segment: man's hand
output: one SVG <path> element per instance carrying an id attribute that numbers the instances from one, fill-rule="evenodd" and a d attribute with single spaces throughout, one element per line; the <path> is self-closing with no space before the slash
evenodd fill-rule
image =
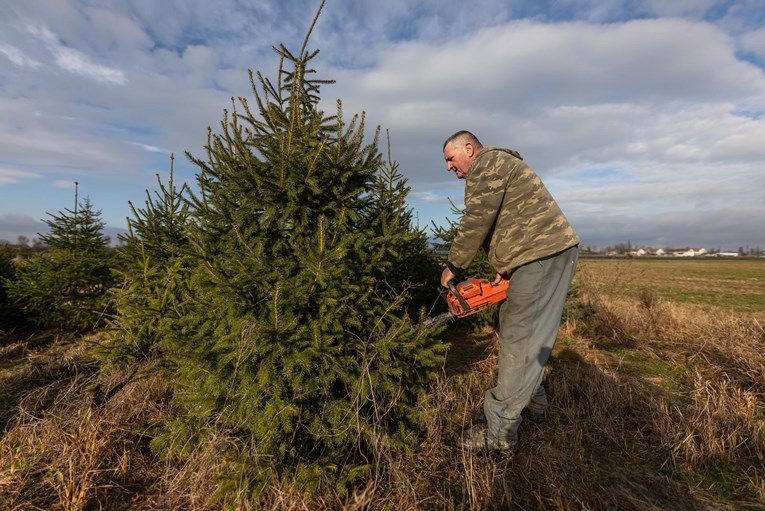
<path id="1" fill-rule="evenodd" d="M 497 273 L 495 277 L 494 284 L 499 284 L 500 282 L 504 280 L 509 280 L 502 275 L 504 274 Z"/>
<path id="2" fill-rule="evenodd" d="M 448 287 L 448 283 L 453 279 L 455 278 L 455 274 L 450 270 L 448 266 L 446 267 L 445 267 L 442 273 L 440 282 L 441 284 L 444 288 Z"/>

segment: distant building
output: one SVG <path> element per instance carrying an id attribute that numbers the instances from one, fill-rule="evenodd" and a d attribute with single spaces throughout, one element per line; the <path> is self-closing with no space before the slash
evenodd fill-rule
<path id="1" fill-rule="evenodd" d="M 707 254 L 707 250 L 704 248 L 700 248 L 696 249 L 692 248 L 686 248 L 688 249 L 674 250 L 671 252 L 673 256 L 680 257 L 692 257 L 701 256 Z"/>

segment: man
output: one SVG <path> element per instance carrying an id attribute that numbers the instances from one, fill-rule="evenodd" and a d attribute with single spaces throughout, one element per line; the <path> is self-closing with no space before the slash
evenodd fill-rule
<path id="1" fill-rule="evenodd" d="M 483 415 L 473 420 L 472 426 L 457 433 L 454 441 L 459 448 L 480 451 L 513 451 L 518 445 L 518 430 L 523 409 L 534 419 L 542 420 L 547 406 L 546 392 L 541 384 L 544 369 L 555 342 L 568 289 L 576 268 L 579 238 L 536 173 L 524 163 L 519 153 L 513 150 L 482 146 L 478 139 L 469 131 L 459 131 L 445 141 L 443 151 L 448 171 L 454 171 L 459 179 L 465 179 L 465 208 L 458 232 L 451 245 L 447 265 L 440 278 L 445 288 L 452 279 L 461 279 L 479 248 L 483 247 L 497 274 L 496 280 L 510 278 L 506 301 L 502 303 L 499 313 L 499 352 L 497 385 L 485 393 Z"/>

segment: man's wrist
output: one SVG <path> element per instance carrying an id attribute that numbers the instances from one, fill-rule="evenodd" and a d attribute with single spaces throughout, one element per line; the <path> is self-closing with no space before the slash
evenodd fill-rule
<path id="1" fill-rule="evenodd" d="M 451 262 L 447 262 L 447 266 L 449 269 L 454 275 L 455 280 L 460 280 L 463 276 L 465 273 L 465 269 L 460 268 L 456 266 L 452 263 Z"/>

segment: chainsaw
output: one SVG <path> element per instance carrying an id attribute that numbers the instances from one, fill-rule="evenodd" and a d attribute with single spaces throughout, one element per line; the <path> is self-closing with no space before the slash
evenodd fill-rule
<path id="1" fill-rule="evenodd" d="M 445 299 L 449 308 L 449 312 L 430 318 L 426 318 L 423 322 L 414 326 L 416 328 L 433 326 L 438 323 L 448 322 L 475 314 L 492 305 L 503 301 L 506 297 L 506 292 L 509 286 L 509 280 L 501 280 L 498 284 L 485 278 L 470 277 L 456 285 L 450 281 L 448 285 L 448 290 L 445 294 Z"/>

